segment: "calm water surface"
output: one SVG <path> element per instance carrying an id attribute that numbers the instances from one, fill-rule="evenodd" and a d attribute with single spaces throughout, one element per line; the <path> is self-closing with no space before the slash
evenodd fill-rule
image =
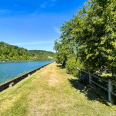
<path id="1" fill-rule="evenodd" d="M 30 71 L 42 66 L 49 63 L 54 62 L 52 61 L 27 61 L 25 62 L 0 62 L 0 83 L 2 83 L 9 79 L 23 74 Z"/>

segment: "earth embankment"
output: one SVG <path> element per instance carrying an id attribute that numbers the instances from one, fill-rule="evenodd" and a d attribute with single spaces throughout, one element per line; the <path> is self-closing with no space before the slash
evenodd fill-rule
<path id="1" fill-rule="evenodd" d="M 79 79 L 71 75 L 67 74 L 65 68 L 62 68 L 62 66 L 57 64 L 54 62 L 43 68 L 38 71 L 32 75 L 26 78 L 14 86 L 9 88 L 5 90 L 0 93 L 0 116 L 25 116 L 23 115 L 30 116 L 86 116 L 104 116 L 102 115 L 115 116 L 116 114 L 116 106 L 109 103 L 105 100 L 103 98 L 99 98 L 99 97 L 91 88 L 91 87 L 83 85 L 83 84 L 78 81 Z"/>

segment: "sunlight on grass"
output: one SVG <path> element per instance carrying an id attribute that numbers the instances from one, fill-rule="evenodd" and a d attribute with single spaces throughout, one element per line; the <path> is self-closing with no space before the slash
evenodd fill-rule
<path id="1" fill-rule="evenodd" d="M 61 66 L 56 64 L 57 63 L 53 63 L 38 71 L 29 77 L 23 80 L 14 86 L 7 89 L 0 93 L 0 116 L 52 116 L 101 116 L 106 115 L 111 116 L 115 116 L 116 112 L 116 106 L 109 103 L 103 99 L 99 98 L 95 91 L 92 90 L 90 86 L 86 86 L 83 84 L 79 82 L 78 78 L 71 76 L 73 75 L 66 74 L 66 70 L 61 68 Z"/>

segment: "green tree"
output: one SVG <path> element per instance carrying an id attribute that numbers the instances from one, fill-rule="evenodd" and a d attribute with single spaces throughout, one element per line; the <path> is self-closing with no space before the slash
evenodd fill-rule
<path id="1" fill-rule="evenodd" d="M 99 68 L 103 65 L 107 66 L 108 69 L 112 71 L 112 73 L 116 73 L 116 26 L 116 0 L 89 0 L 85 5 L 84 3 L 83 9 L 81 9 L 78 11 L 76 12 L 79 14 L 72 16 L 74 17 L 67 22 L 65 20 L 65 22 L 61 28 L 61 36 L 59 42 L 56 42 L 55 40 L 55 47 L 54 47 L 57 53 L 56 54 L 56 60 L 63 63 L 63 62 L 67 61 L 68 57 L 68 53 L 71 54 L 77 54 L 77 59 L 79 58 L 84 64 L 85 67 L 91 69 L 95 69 Z M 74 52 L 69 52 L 70 50 Z"/>

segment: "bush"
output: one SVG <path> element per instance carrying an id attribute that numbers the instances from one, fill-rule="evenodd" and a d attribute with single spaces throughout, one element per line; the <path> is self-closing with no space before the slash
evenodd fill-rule
<path id="1" fill-rule="evenodd" d="M 77 77 L 78 75 L 79 77 L 79 71 L 78 70 L 74 70 L 73 72 L 73 76 Z"/>
<path id="2" fill-rule="evenodd" d="M 78 76 L 79 74 L 79 70 L 78 72 L 77 67 L 81 69 L 83 65 L 83 64 L 80 63 L 79 59 L 77 59 L 77 62 L 74 57 L 72 58 L 67 60 L 66 65 L 66 67 L 67 73 L 72 74 L 75 76 Z"/>

